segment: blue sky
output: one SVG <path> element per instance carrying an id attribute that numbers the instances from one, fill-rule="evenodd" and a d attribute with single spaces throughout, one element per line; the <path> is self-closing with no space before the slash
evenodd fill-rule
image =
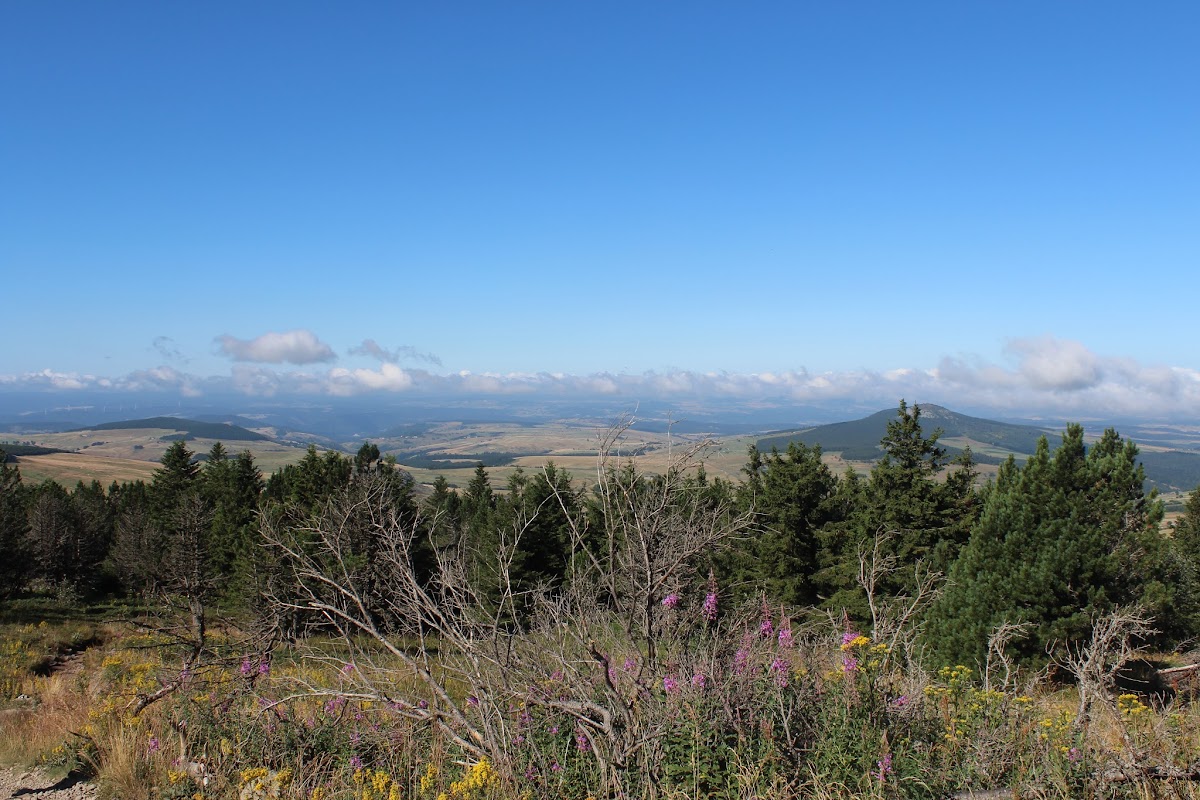
<path id="1" fill-rule="evenodd" d="M 10 1 L 0 5 L 0 248 L 9 346 L 0 351 L 0 387 L 134 386 L 197 393 L 219 381 L 249 392 L 404 392 L 428 386 L 505 390 L 541 382 L 585 391 L 740 391 L 750 399 L 774 386 L 798 398 L 921 390 L 948 402 L 967 396 L 997 405 L 1186 412 L 1200 407 L 1200 358 L 1191 300 L 1200 295 L 1200 47 L 1200 8 L 1193 3 L 528 3 L 102 3 Z"/>

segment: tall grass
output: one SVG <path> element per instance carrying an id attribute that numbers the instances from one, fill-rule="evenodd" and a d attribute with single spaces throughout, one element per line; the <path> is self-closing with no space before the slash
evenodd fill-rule
<path id="1" fill-rule="evenodd" d="M 639 674 L 637 653 L 601 663 L 559 664 L 549 649 L 538 692 L 581 700 L 611 681 L 628 700 L 635 724 L 643 725 L 654 772 L 621 777 L 626 797 L 697 798 L 943 798 L 969 790 L 1000 790 L 1031 797 L 1195 797 L 1200 734 L 1200 712 L 1183 698 L 1119 695 L 1098 701 L 1085 725 L 1076 719 L 1076 691 L 1045 679 L 1025 687 L 985 688 L 973 669 L 953 664 L 927 675 L 866 636 L 827 627 L 796 631 L 786 645 L 753 620 L 679 643 L 656 674 Z M 145 648 L 146 636 L 132 632 L 89 654 L 79 675 L 21 679 L 38 703 L 0 714 L 0 759 L 67 769 L 95 768 L 106 797 L 321 798 L 463 800 L 467 798 L 601 798 L 612 781 L 591 749 L 605 745 L 562 710 L 509 698 L 458 698 L 470 714 L 497 715 L 490 724 L 508 731 L 510 748 L 497 759 L 475 757 L 395 697 L 437 709 L 439 698 L 421 695 L 401 664 L 383 653 L 351 665 L 337 656 L 278 651 L 267 663 L 256 654 L 209 670 L 136 716 L 129 714 L 135 696 L 161 685 L 179 665 L 168 649 Z M 394 688 L 392 699 L 363 691 L 366 686 Z"/>

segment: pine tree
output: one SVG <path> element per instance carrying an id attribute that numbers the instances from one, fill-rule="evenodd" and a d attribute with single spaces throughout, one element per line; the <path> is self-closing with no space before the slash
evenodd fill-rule
<path id="1" fill-rule="evenodd" d="M 929 646 L 944 663 L 967 663 L 982 659 L 990 632 L 1002 622 L 1028 625 L 1028 638 L 1013 644 L 1013 653 L 1028 663 L 1044 660 L 1046 645 L 1087 639 L 1092 617 L 1118 604 L 1141 603 L 1153 607 L 1164 572 L 1158 529 L 1162 505 L 1143 491 L 1144 472 L 1136 460 L 1137 448 L 1109 429 L 1088 451 L 1080 425 L 1070 425 L 1053 457 L 1044 437 L 1023 469 L 1010 460 L 1003 466 L 997 480 L 984 494 L 983 511 L 950 575 L 949 587 L 929 616 Z"/>
<path id="2" fill-rule="evenodd" d="M 158 524 L 166 528 L 170 528 L 172 519 L 185 496 L 196 491 L 201 468 L 193 458 L 194 454 L 187 448 L 185 441 L 180 440 L 173 443 L 165 452 L 160 461 L 161 466 L 155 470 L 149 490 L 152 512 Z"/>
<path id="3" fill-rule="evenodd" d="M 207 554 L 209 571 L 221 578 L 221 593 L 225 601 L 240 605 L 252 603 L 255 594 L 253 580 L 258 553 L 256 519 L 263 487 L 262 477 L 249 450 L 243 452 L 233 459 L 229 458 L 219 441 L 214 445 L 201 471 L 199 486 L 200 493 L 212 512 Z"/>
<path id="4" fill-rule="evenodd" d="M 752 445 L 744 472 L 748 480 L 735 492 L 739 508 L 754 511 L 756 525 L 744 547 L 732 548 L 718 558 L 722 586 L 737 587 L 735 594 L 766 592 L 769 597 L 790 604 L 813 604 L 817 599 L 814 577 L 818 569 L 818 530 L 837 519 L 837 479 L 823 462 L 821 448 L 792 442 L 784 455 L 775 449 L 765 457 Z"/>
<path id="5" fill-rule="evenodd" d="M 25 491 L 18 466 L 8 466 L 6 453 L 0 448 L 0 599 L 15 595 L 24 587 L 30 577 L 28 572 L 30 564 L 27 547 L 28 522 L 25 505 Z"/>
<path id="6" fill-rule="evenodd" d="M 943 571 L 955 559 L 978 509 L 974 500 L 974 464 L 967 455 L 943 482 L 936 479 L 947 465 L 946 450 L 938 445 L 941 429 L 926 435 L 920 422 L 920 409 L 901 400 L 896 419 L 889 422 L 881 444 L 884 454 L 872 469 L 866 483 L 847 484 L 841 493 L 842 502 L 852 506 L 845 522 L 829 525 L 820 534 L 822 547 L 818 558 L 823 567 L 816 579 L 828 609 L 847 612 L 853 619 L 866 620 L 867 598 L 859 583 L 860 555 L 875 550 L 874 544 L 878 536 L 880 557 L 894 560 L 896 568 L 881 578 L 875 587 L 881 600 L 900 595 L 910 595 L 917 590 L 916 564 L 921 563 L 931 571 Z"/>

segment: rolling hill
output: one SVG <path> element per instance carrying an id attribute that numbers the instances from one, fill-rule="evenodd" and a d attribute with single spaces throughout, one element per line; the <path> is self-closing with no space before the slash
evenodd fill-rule
<path id="1" fill-rule="evenodd" d="M 87 428 L 80 428 L 73 432 L 85 431 L 145 429 L 161 429 L 177 431 L 196 438 L 216 439 L 223 441 L 271 441 L 270 437 L 229 423 L 206 422 L 174 417 L 154 417 L 145 419 L 113 422 L 95 425 Z"/>
<path id="2" fill-rule="evenodd" d="M 933 404 L 920 404 L 922 426 L 927 434 L 939 428 L 943 431 L 939 441 L 951 458 L 970 446 L 976 462 L 995 465 L 1011 455 L 1020 462 L 1033 453 L 1040 438 L 1046 435 L 1052 447 L 1057 443 L 1059 430 L 1009 423 L 968 416 Z M 879 442 L 886 433 L 887 423 L 896 418 L 896 409 L 887 409 L 861 419 L 776 434 L 757 440 L 759 450 L 768 451 L 773 447 L 782 450 L 793 440 L 809 446 L 819 445 L 826 453 L 838 453 L 847 461 L 874 462 L 882 456 Z M 1200 453 L 1157 449 L 1141 452 L 1140 458 L 1146 470 L 1148 483 L 1164 491 L 1190 491 L 1200 484 Z"/>
<path id="3" fill-rule="evenodd" d="M 975 455 L 995 458 L 1010 453 L 1027 455 L 1033 452 L 1040 437 L 1054 431 L 1033 426 L 1019 425 L 967 416 L 936 405 L 920 404 L 922 426 L 927 433 L 939 428 L 943 431 L 941 441 L 952 454 L 960 452 L 965 444 L 970 444 Z M 796 441 L 810 446 L 818 444 L 827 452 L 838 452 L 849 461 L 874 461 L 881 457 L 879 443 L 886 432 L 887 423 L 896 418 L 896 409 L 888 409 L 859 420 L 830 424 L 799 431 L 779 434 L 759 440 L 758 448 L 765 451 L 773 447 L 784 449 L 789 442 Z M 996 450 L 1004 453 L 989 454 L 980 450 Z"/>

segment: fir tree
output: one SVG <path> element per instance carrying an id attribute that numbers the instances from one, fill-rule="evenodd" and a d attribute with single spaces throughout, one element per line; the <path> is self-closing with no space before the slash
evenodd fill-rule
<path id="1" fill-rule="evenodd" d="M 752 445 L 744 472 L 746 480 L 735 494 L 739 508 L 754 511 L 756 525 L 744 547 L 732 548 L 719 558 L 722 585 L 739 588 L 741 594 L 765 592 L 768 596 L 790 604 L 813 604 L 817 599 L 814 577 L 818 567 L 818 530 L 837 519 L 837 479 L 823 462 L 821 448 L 792 442 L 784 455 L 774 448 L 766 458 Z"/>
<path id="2" fill-rule="evenodd" d="M 1053 457 L 1044 437 L 1023 469 L 1009 459 L 984 495 L 983 511 L 950 575 L 950 585 L 929 617 L 930 648 L 945 663 L 970 663 L 982 659 L 990 632 L 1003 621 L 1027 625 L 1028 638 L 1013 644 L 1014 654 L 1028 663 L 1045 659 L 1045 646 L 1086 639 L 1092 618 L 1117 604 L 1140 603 L 1162 611 L 1158 587 L 1164 575 L 1160 535 L 1161 504 L 1143 491 L 1143 470 L 1136 460 L 1137 448 L 1109 429 L 1088 452 L 1080 425 L 1070 425 Z"/>
<path id="3" fill-rule="evenodd" d="M 18 466 L 8 466 L 6 453 L 0 448 L 0 599 L 13 596 L 25 585 L 28 579 L 29 560 L 27 548 L 28 523 L 25 506 L 25 491 Z"/>

